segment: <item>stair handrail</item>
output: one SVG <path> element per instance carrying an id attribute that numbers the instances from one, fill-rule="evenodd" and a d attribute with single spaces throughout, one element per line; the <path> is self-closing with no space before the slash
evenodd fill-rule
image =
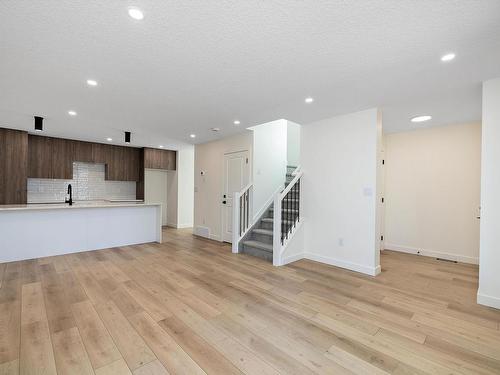
<path id="1" fill-rule="evenodd" d="M 296 182 L 302 177 L 303 173 L 303 172 L 299 170 L 295 175 L 286 188 L 280 193 L 280 197 L 283 198 L 286 196 L 286 195 L 291 189 Z M 291 174 L 295 173 L 295 171 Z"/>
<path id="2" fill-rule="evenodd" d="M 276 194 L 273 205 L 274 205 L 273 230 L 273 265 L 278 266 L 282 265 L 282 254 L 287 245 L 288 240 L 290 240 L 297 228 L 297 225 L 302 219 L 300 207 L 300 180 L 304 173 L 298 168 L 291 174 L 295 176 L 281 193 Z M 298 214 L 293 224 L 289 236 L 282 242 L 282 204 L 283 200 L 292 189 L 297 189 L 297 185 L 299 187 L 298 196 L 299 202 L 297 206 L 299 209 Z"/>
<path id="3" fill-rule="evenodd" d="M 296 176 L 300 171 L 301 173 L 301 167 L 299 164 L 293 171 L 291 174 L 292 176 Z"/>
<path id="4" fill-rule="evenodd" d="M 242 238 L 246 235 L 253 224 L 253 182 L 249 182 L 241 191 L 233 193 L 233 200 L 232 235 L 232 253 L 239 253 L 239 244 Z"/>

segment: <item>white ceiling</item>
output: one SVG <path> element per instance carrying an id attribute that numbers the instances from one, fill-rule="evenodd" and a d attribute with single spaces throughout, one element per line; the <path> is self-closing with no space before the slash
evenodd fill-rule
<path id="1" fill-rule="evenodd" d="M 304 124 L 333 115 L 379 106 L 383 109 L 385 131 L 410 130 L 409 118 L 418 114 L 430 114 L 434 117 L 429 126 L 480 120 L 481 98 L 480 81 L 500 75 L 500 0 L 304 0 L 184 0 L 180 1 L 150 0 L 125 1 L 121 0 L 0 0 L 0 126 L 33 130 L 32 114 L 45 115 L 45 134 L 90 140 L 103 141 L 109 136 L 120 144 L 123 130 L 132 130 L 134 144 L 177 148 L 193 141 L 188 134 L 197 133 L 196 143 L 242 131 L 246 127 L 281 118 Z M 127 15 L 127 6 L 141 7 L 145 15 L 144 21 L 135 21 Z M 456 51 L 457 59 L 444 65 L 439 57 L 449 51 Z M 99 86 L 92 88 L 84 84 L 87 78 L 97 79 Z M 307 95 L 315 98 L 313 105 L 303 103 Z M 71 108 L 79 113 L 74 119 L 66 114 Z M 217 136 L 210 131 L 211 126 L 222 128 Z M 242 121 L 239 127 L 232 125 L 235 119 Z"/>

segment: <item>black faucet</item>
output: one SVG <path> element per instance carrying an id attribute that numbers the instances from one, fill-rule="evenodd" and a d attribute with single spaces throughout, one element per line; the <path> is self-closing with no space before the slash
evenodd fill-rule
<path id="1" fill-rule="evenodd" d="M 73 204 L 72 195 L 72 187 L 70 183 L 68 186 L 68 189 L 69 199 L 67 199 L 66 198 L 65 203 L 67 203 L 71 206 Z"/>

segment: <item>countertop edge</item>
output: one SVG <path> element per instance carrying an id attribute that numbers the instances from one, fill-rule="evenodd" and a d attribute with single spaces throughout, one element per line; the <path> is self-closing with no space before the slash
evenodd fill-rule
<path id="1" fill-rule="evenodd" d="M 43 204 L 36 204 L 5 206 L 0 206 L 0 212 L 11 211 L 29 211 L 52 210 L 69 210 L 80 209 L 103 208 L 112 208 L 135 207 L 142 207 L 161 206 L 161 203 L 104 203 L 102 204 L 78 204 L 70 206 L 66 204 L 67 205 Z"/>

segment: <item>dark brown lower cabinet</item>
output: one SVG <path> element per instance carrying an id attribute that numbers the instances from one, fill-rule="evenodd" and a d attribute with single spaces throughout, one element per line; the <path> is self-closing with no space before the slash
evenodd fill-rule
<path id="1" fill-rule="evenodd" d="M 25 204 L 27 201 L 27 179 L 28 157 L 28 136 L 27 132 L 0 128 L 0 204 Z"/>

